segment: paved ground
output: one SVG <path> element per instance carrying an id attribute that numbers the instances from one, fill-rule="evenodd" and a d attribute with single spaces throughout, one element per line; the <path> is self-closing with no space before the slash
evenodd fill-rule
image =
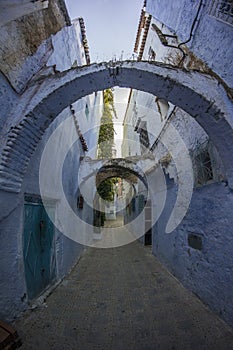
<path id="1" fill-rule="evenodd" d="M 229 350 L 233 349 L 233 331 L 211 312 L 193 295 L 187 291 L 165 270 L 151 253 L 150 248 L 143 246 L 137 242 L 119 248 L 105 249 L 99 249 L 89 248 L 72 272 L 57 288 L 41 307 L 24 315 L 22 319 L 16 322 L 16 326 L 23 342 L 22 350 L 50 350 L 98 350 L 185 350 L 194 349 Z"/>

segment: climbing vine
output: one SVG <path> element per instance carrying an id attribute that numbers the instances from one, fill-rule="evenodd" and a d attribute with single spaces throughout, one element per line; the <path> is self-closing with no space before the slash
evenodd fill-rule
<path id="1" fill-rule="evenodd" d="M 114 182 L 112 178 L 108 179 L 105 180 L 101 182 L 97 188 L 97 190 L 102 199 L 103 199 L 110 202 L 114 200 Z"/>
<path id="2" fill-rule="evenodd" d="M 108 89 L 103 91 L 103 111 L 101 119 L 101 124 L 99 132 L 98 145 L 98 158 L 110 158 L 112 157 L 114 142 L 114 132 L 113 115 L 116 116 L 116 112 L 114 104 L 114 98 L 113 93 L 111 89 Z"/>
<path id="3" fill-rule="evenodd" d="M 116 116 L 116 112 L 114 104 L 114 97 L 113 92 L 110 88 L 103 91 L 103 110 L 101 120 L 101 124 L 99 132 L 98 145 L 98 158 L 112 158 L 113 153 L 114 139 L 114 131 L 113 116 L 117 117 Z M 105 200 L 110 201 L 114 201 L 114 183 L 115 183 L 114 179 L 106 179 L 98 186 L 97 190 L 100 196 Z"/>

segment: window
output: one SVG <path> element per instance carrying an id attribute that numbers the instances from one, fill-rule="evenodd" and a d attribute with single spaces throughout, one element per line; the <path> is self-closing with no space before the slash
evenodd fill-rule
<path id="1" fill-rule="evenodd" d="M 211 162 L 209 152 L 206 150 L 205 150 L 197 156 L 196 161 L 198 163 L 197 170 L 197 184 L 205 184 L 209 181 L 213 179 L 213 174 Z"/>
<path id="2" fill-rule="evenodd" d="M 82 195 L 79 195 L 77 199 L 77 205 L 78 209 L 83 209 L 84 201 L 84 199 Z"/>
<path id="3" fill-rule="evenodd" d="M 209 15 L 210 15 L 216 18 L 221 21 L 222 21 L 231 25 L 233 25 L 233 1 L 231 0 L 213 0 L 209 8 Z"/>
<path id="4" fill-rule="evenodd" d="M 213 172 L 212 165 L 209 152 L 208 149 L 208 143 L 206 144 L 199 144 L 194 152 L 194 168 L 195 182 L 196 186 L 199 186 L 207 184 L 208 182 L 213 180 Z"/>
<path id="5" fill-rule="evenodd" d="M 152 48 L 153 47 L 150 47 L 148 55 L 148 60 L 151 61 L 155 61 L 156 57 L 156 53 L 155 52 Z"/>
<path id="6" fill-rule="evenodd" d="M 88 121 L 89 113 L 89 109 L 88 104 L 86 104 L 85 109 L 85 114 Z"/>
<path id="7" fill-rule="evenodd" d="M 147 129 L 141 129 L 140 132 L 140 142 L 143 147 L 143 149 L 146 148 L 146 149 L 149 148 L 149 139 Z"/>
<path id="8" fill-rule="evenodd" d="M 161 122 L 167 118 L 167 116 L 169 108 L 169 104 L 166 100 L 162 98 L 156 97 L 155 100 L 156 105 L 157 103 L 157 108 L 160 115 L 161 121 Z"/>
<path id="9" fill-rule="evenodd" d="M 141 148 L 141 152 L 142 154 L 148 149 L 150 144 L 149 141 L 149 137 L 147 129 L 147 123 L 145 121 L 141 121 L 139 126 L 137 130 L 140 136 L 139 136 Z"/>
<path id="10" fill-rule="evenodd" d="M 147 129 L 147 123 L 146 121 L 142 121 L 140 117 L 139 117 L 135 126 L 134 131 L 138 133 L 139 134 L 139 138 L 141 147 L 141 153 L 143 154 L 150 145 L 149 141 L 149 137 Z"/>
<path id="11" fill-rule="evenodd" d="M 135 125 L 137 118 L 138 114 L 137 109 L 136 101 L 134 101 L 133 111 L 132 116 L 132 124 Z"/>

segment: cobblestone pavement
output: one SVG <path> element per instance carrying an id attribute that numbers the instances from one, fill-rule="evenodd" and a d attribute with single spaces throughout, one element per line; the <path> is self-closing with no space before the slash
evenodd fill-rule
<path id="1" fill-rule="evenodd" d="M 233 332 L 230 328 L 210 311 L 193 295 L 182 287 L 179 282 L 166 271 L 151 253 L 151 249 L 143 246 L 137 242 L 119 248 L 105 249 L 88 248 L 86 252 L 71 273 L 54 291 L 47 299 L 46 303 L 33 311 L 28 312 L 19 320 L 15 324 L 23 342 L 22 350 L 52 349 L 57 350 L 152 350 L 209 349 L 214 350 L 233 349 Z"/>

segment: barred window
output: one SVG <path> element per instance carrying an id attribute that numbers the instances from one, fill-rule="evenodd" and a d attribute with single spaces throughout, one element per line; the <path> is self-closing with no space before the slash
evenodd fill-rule
<path id="1" fill-rule="evenodd" d="M 197 178 L 196 177 L 197 183 L 197 185 L 200 185 L 208 183 L 209 181 L 213 179 L 213 174 L 211 162 L 209 152 L 206 150 L 205 150 L 196 157 L 197 167 L 196 171 L 197 170 L 196 174 Z"/>
<path id="2" fill-rule="evenodd" d="M 149 141 L 149 137 L 147 129 L 147 123 L 146 121 L 142 121 L 141 118 L 138 118 L 138 120 L 134 130 L 138 133 L 139 133 L 139 137 L 141 149 L 141 152 L 142 154 L 146 152 L 150 145 Z"/>
<path id="3" fill-rule="evenodd" d="M 208 143 L 198 144 L 193 154 L 194 167 L 195 185 L 198 186 L 204 185 L 213 180 L 213 172 L 211 160 L 210 155 L 208 149 Z"/>
<path id="4" fill-rule="evenodd" d="M 149 148 L 149 138 L 147 129 L 141 129 L 140 132 L 140 142 L 142 146 L 143 146 L 141 150 L 142 152 L 146 150 L 145 149 Z"/>
<path id="5" fill-rule="evenodd" d="M 233 1 L 231 0 L 213 0 L 209 8 L 209 15 L 210 15 L 216 18 L 221 21 L 222 21 L 231 25 L 233 25 Z"/>

